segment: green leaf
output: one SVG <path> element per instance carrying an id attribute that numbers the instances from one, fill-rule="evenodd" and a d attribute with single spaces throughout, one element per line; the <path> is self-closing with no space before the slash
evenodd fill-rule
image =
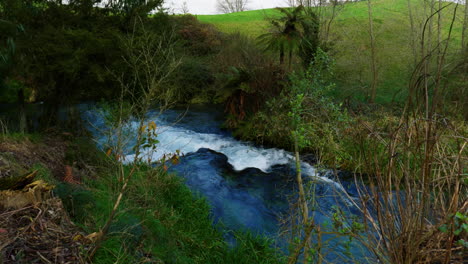
<path id="1" fill-rule="evenodd" d="M 455 217 L 456 218 L 462 221 L 463 222 L 467 222 L 468 220 L 468 215 L 465 215 L 460 212 L 456 212 Z"/>
<path id="2" fill-rule="evenodd" d="M 465 232 L 468 232 L 468 224 L 464 223 L 463 223 L 461 227 Z"/>
<path id="3" fill-rule="evenodd" d="M 466 248 L 468 248 L 468 242 L 463 239 L 461 239 L 457 241 L 457 244 Z"/>
<path id="4" fill-rule="evenodd" d="M 447 233 L 448 231 L 447 225 L 443 224 L 445 225 L 443 225 L 439 227 L 439 231 L 444 232 L 442 233 Z"/>

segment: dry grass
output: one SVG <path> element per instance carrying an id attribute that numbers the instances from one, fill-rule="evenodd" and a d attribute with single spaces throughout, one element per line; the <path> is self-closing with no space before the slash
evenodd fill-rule
<path id="1" fill-rule="evenodd" d="M 81 256 L 82 251 L 86 249 L 87 242 L 83 235 L 79 230 L 69 219 L 60 199 L 56 198 L 50 198 L 39 204 L 26 206 L 19 209 L 10 209 L 0 211 L 0 260 L 3 264 L 16 263 L 85 263 Z"/>
<path id="2" fill-rule="evenodd" d="M 52 173 L 57 179 L 61 179 L 64 175 L 64 166 L 68 142 L 58 137 L 53 138 L 48 136 L 39 142 L 34 142 L 26 137 L 22 138 L 18 140 L 6 137 L 0 137 L 0 153 L 6 154 L 10 156 L 19 164 L 25 167 L 29 168 L 36 164 L 41 164 L 50 169 Z"/>
<path id="3" fill-rule="evenodd" d="M 360 190 L 360 207 L 368 227 L 365 245 L 384 263 L 462 263 L 465 249 L 455 242 L 468 236 L 465 231 L 457 236 L 454 232 L 455 221 L 454 216 L 457 212 L 464 214 L 468 213 L 467 190 L 463 166 L 467 161 L 466 147 L 468 139 L 462 136 L 456 128 L 436 119 L 431 120 L 410 118 L 403 121 L 389 134 L 383 135 L 374 131 L 360 143 L 366 145 L 373 139 L 377 147 L 366 149 L 362 156 L 368 168 L 373 167 L 373 175 L 370 179 L 370 188 Z M 448 230 L 442 231 L 441 226 L 449 226 Z M 432 127 L 432 133 L 428 137 L 427 130 Z"/>

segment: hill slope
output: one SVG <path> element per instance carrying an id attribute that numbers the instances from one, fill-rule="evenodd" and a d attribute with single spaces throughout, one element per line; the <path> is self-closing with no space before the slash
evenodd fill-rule
<path id="1" fill-rule="evenodd" d="M 372 2 L 374 29 L 377 48 L 377 56 L 379 75 L 377 101 L 384 104 L 403 99 L 408 80 L 415 62 L 415 58 L 411 44 L 411 31 L 409 15 L 411 9 L 415 28 L 414 34 L 416 45 L 419 45 L 419 38 L 424 19 L 430 11 L 429 7 L 424 7 L 423 0 L 376 0 Z M 350 2 L 336 9 L 336 16 L 330 27 L 330 39 L 333 45 L 331 53 L 336 60 L 339 91 L 339 97 L 359 96 L 362 100 L 367 93 L 371 77 L 370 66 L 370 48 L 368 29 L 368 15 L 367 2 Z M 200 21 L 213 24 L 220 30 L 227 33 L 240 32 L 256 38 L 268 29 L 268 18 L 279 14 L 276 9 L 266 9 L 229 14 L 215 15 L 201 15 L 197 17 Z M 449 57 L 457 56 L 460 45 L 464 7 L 459 7 L 457 11 L 449 48 L 452 52 Z M 455 5 L 442 1 L 441 6 L 451 4 L 440 12 L 441 16 L 441 41 L 447 37 Z M 327 17 L 331 14 L 331 10 L 322 10 Z M 434 16 L 434 28 L 436 27 L 436 16 Z M 434 39 L 437 34 L 434 29 Z M 437 8 L 439 3 L 435 2 Z"/>

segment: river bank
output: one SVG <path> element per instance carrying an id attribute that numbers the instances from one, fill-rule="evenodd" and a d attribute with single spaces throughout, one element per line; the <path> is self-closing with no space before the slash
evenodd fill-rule
<path id="1" fill-rule="evenodd" d="M 93 263 L 114 263 L 117 257 L 119 263 L 232 263 L 279 263 L 280 256 L 264 240 L 248 234 L 234 234 L 240 238 L 236 247 L 230 247 L 211 220 L 209 206 L 203 198 L 193 195 L 178 177 L 158 168 L 142 167 L 137 174 L 111 228 L 111 232 L 94 259 Z M 60 198 L 68 215 L 84 236 L 95 233 L 101 228 L 111 209 L 116 195 L 115 189 L 119 184 L 113 173 L 115 169 L 105 154 L 95 148 L 89 139 L 58 134 L 53 136 L 25 135 L 4 135 L 0 138 L 2 149 L 2 155 L 12 155 L 10 161 L 26 169 L 39 171 L 36 178 L 54 185 L 53 195 Z M 38 257 L 34 252 L 25 251 L 20 247 L 14 252 L 7 251 L 9 243 L 2 250 L 4 263 L 25 263 Z M 73 181 L 67 178 L 66 166 L 72 167 Z M 86 260 L 86 251 L 81 251 L 82 258 Z"/>
<path id="2" fill-rule="evenodd" d="M 169 110 L 162 114 L 154 110 L 148 112 L 146 117 L 148 124 L 154 123 L 158 141 L 155 149 L 141 152 L 143 158 L 157 161 L 168 153 L 179 153 L 176 162 L 155 163 L 151 166 L 140 164 L 132 164 L 135 154 L 132 147 L 139 128 L 137 120 L 127 119 L 125 134 L 127 146 L 120 155 L 110 152 L 108 144 L 113 142 L 116 134 L 109 130 L 99 108 L 89 105 L 78 108 L 90 134 L 83 136 L 78 133 L 50 132 L 50 136 L 38 135 L 3 134 L 2 144 L 10 147 L 2 152 L 19 151 L 14 157 L 17 163 L 26 168 L 38 169 L 38 178 L 56 186 L 53 193 L 61 199 L 67 212 L 84 234 L 96 234 L 105 223 L 110 213 L 122 182 L 117 171 L 122 168 L 127 172 L 136 170 L 135 175 L 111 226 L 109 234 L 94 259 L 94 263 L 113 263 L 116 257 L 126 263 L 132 260 L 177 263 L 282 263 L 289 246 L 293 245 L 289 231 L 297 194 L 294 178 L 295 169 L 292 154 L 284 150 L 264 147 L 234 139 L 230 133 L 220 128 L 223 121 L 221 109 L 199 107 Z M 305 184 L 314 197 L 313 218 L 326 235 L 320 239 L 328 243 L 321 246 L 327 251 L 326 258 L 329 262 L 352 263 L 359 262 L 361 258 L 372 259 L 372 254 L 358 241 L 360 230 L 350 234 L 346 226 L 358 226 L 363 217 L 356 204 L 361 201 L 363 188 L 345 177 L 338 178 L 331 171 L 314 167 L 312 162 L 303 161 L 301 167 Z M 338 237 L 333 229 L 342 224 Z M 351 236 L 358 238 L 352 241 Z"/>

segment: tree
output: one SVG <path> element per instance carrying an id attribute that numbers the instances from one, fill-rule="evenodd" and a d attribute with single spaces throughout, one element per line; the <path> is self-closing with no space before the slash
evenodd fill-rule
<path id="1" fill-rule="evenodd" d="M 468 0 L 465 0 L 465 6 L 463 23 L 462 32 L 462 39 L 461 43 L 462 47 L 462 50 L 465 50 L 465 52 L 468 52 L 468 43 L 466 40 L 468 32 Z"/>
<path id="2" fill-rule="evenodd" d="M 247 10 L 247 6 L 249 2 L 249 0 L 218 0 L 217 3 L 217 10 L 221 13 L 226 13 L 241 12 Z"/>
<path id="3" fill-rule="evenodd" d="M 163 3 L 163 0 L 111 0 L 107 1 L 102 1 L 106 3 L 105 6 L 110 9 L 114 12 L 119 13 L 124 13 L 128 15 L 135 16 L 144 16 L 148 14 L 152 11 L 161 7 Z M 80 1 L 88 1 L 86 0 L 77 0 Z"/>
<path id="4" fill-rule="evenodd" d="M 325 244 L 334 239 L 344 235 L 317 221 L 315 217 L 318 210 L 315 189 L 316 181 L 312 178 L 304 182 L 301 167 L 300 152 L 313 144 L 319 149 L 324 151 L 334 148 L 333 143 L 338 135 L 334 125 L 347 119 L 346 113 L 341 111 L 340 107 L 327 95 L 334 85 L 331 81 L 333 77 L 333 61 L 322 49 L 317 49 L 314 60 L 307 67 L 304 71 L 299 71 L 290 75 L 290 81 L 277 99 L 271 101 L 269 106 L 276 111 L 273 115 L 281 121 L 281 125 L 286 127 L 287 137 L 293 146 L 296 174 L 296 181 L 298 193 L 297 197 L 298 213 L 291 214 L 289 221 L 295 225 L 291 229 L 292 234 L 295 238 L 291 245 L 293 249 L 290 253 L 287 264 L 296 264 L 302 252 L 303 254 L 303 263 L 322 263 L 327 252 L 323 250 Z M 334 234 L 326 239 L 322 236 L 326 232 L 328 236 Z M 308 175 L 313 177 L 316 175 Z"/>
<path id="5" fill-rule="evenodd" d="M 316 53 L 321 43 L 320 36 L 319 37 L 320 31 L 320 24 L 319 17 L 313 11 L 309 9 L 306 13 L 306 19 L 302 20 L 302 25 L 304 32 L 301 42 L 299 46 L 298 54 L 302 61 L 304 68 L 308 68 L 313 61 Z"/>
<path id="6" fill-rule="evenodd" d="M 180 9 L 182 14 L 189 14 L 190 12 L 186 1 L 184 1 Z"/>
<path id="7" fill-rule="evenodd" d="M 291 68 L 292 59 L 294 51 L 299 51 L 304 64 L 308 64 L 312 59 L 313 55 L 319 45 L 318 36 L 318 19 L 314 14 L 308 15 L 304 13 L 304 6 L 301 5 L 292 9 L 286 8 L 276 8 L 281 12 L 282 16 L 278 18 L 275 18 L 270 21 L 271 27 L 269 32 L 260 36 L 259 38 L 266 46 L 266 48 L 275 51 L 279 51 L 279 60 L 281 65 L 284 64 L 285 53 L 288 52 L 289 68 Z"/>
<path id="8" fill-rule="evenodd" d="M 7 73 L 11 68 L 13 61 L 13 57 L 15 53 L 16 47 L 13 35 L 16 34 L 16 25 L 9 21 L 0 19 L 0 27 L 2 30 L 2 35 L 3 35 L 0 39 L 0 79 L 0 88 L 7 74 Z"/>
<path id="9" fill-rule="evenodd" d="M 16 44 L 14 39 L 22 32 L 24 32 L 24 27 L 20 24 L 17 25 L 9 21 L 0 19 L 0 27 L 4 36 L 0 37 L 0 96 L 11 97 L 15 97 L 18 104 L 19 124 L 19 132 L 24 133 L 27 129 L 26 125 L 25 98 L 24 86 L 14 87 L 11 90 L 11 86 L 6 84 L 7 79 L 13 70 L 15 63 Z M 6 44 L 4 48 L 3 41 Z"/>
<path id="10" fill-rule="evenodd" d="M 368 0 L 367 3 L 368 10 L 369 32 L 370 41 L 371 53 L 371 60 L 372 78 L 371 89 L 369 99 L 370 104 L 375 102 L 377 86 L 378 78 L 378 71 L 377 66 L 375 38 L 373 25 L 373 21 L 372 8 L 371 0 Z"/>
<path id="11" fill-rule="evenodd" d="M 291 64 L 292 54 L 294 50 L 298 47 L 303 35 L 303 31 L 301 22 L 302 18 L 301 16 L 303 8 L 303 6 L 300 6 L 291 10 L 284 8 L 276 8 L 281 12 L 283 16 L 279 18 L 272 19 L 270 22 L 271 25 L 270 32 L 262 35 L 259 37 L 260 41 L 265 43 L 267 48 L 274 51 L 279 51 L 279 61 L 281 65 L 284 63 L 285 52 L 288 51 L 289 53 L 289 64 Z"/>
<path id="12" fill-rule="evenodd" d="M 120 80 L 121 96 L 116 108 L 116 116 L 110 117 L 115 120 L 110 133 L 116 137 L 116 142 L 109 145 L 116 155 L 122 156 L 125 151 L 126 140 L 124 131 L 126 127 L 125 121 L 129 114 L 138 121 L 138 125 L 136 141 L 133 147 L 134 159 L 129 171 L 125 171 L 125 163 L 118 162 L 118 177 L 121 183 L 117 197 L 114 201 L 113 207 L 104 225 L 97 234 L 95 243 L 88 253 L 88 259 L 92 260 L 95 254 L 102 244 L 108 233 L 133 177 L 138 171 L 143 162 L 152 163 L 151 159 L 146 160 L 147 156 L 143 153 L 145 149 L 155 152 L 157 141 L 156 123 L 148 119 L 147 113 L 152 106 L 157 105 L 161 114 L 174 104 L 174 97 L 168 82 L 177 68 L 180 64 L 180 58 L 175 55 L 174 50 L 176 44 L 175 33 L 158 34 L 146 29 L 143 21 L 140 17 L 135 23 L 133 33 L 125 36 L 121 41 L 125 62 L 131 71 L 121 76 L 115 76 Z M 124 98 L 133 98 L 129 104 L 124 103 Z"/>

